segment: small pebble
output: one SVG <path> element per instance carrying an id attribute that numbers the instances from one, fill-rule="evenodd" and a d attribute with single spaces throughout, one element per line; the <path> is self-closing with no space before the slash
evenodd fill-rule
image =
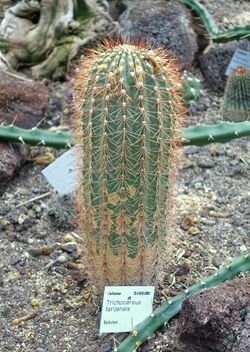
<path id="1" fill-rule="evenodd" d="M 222 263 L 220 259 L 218 257 L 214 257 L 212 260 L 212 264 L 217 268 L 219 268 L 220 267 Z"/>
<path id="2" fill-rule="evenodd" d="M 176 272 L 176 276 L 180 276 L 188 274 L 190 271 L 190 266 L 186 264 L 182 264 L 184 265 L 180 265 L 177 270 Z"/>
<path id="3" fill-rule="evenodd" d="M 216 165 L 215 164 L 214 162 L 210 160 L 205 160 L 203 157 L 202 159 L 198 159 L 197 161 L 197 165 L 202 168 L 212 168 Z"/>
<path id="4" fill-rule="evenodd" d="M 35 299 L 31 299 L 31 305 L 33 308 L 38 307 L 42 304 L 41 303 L 39 300 Z"/>
<path id="5" fill-rule="evenodd" d="M 50 255 L 53 250 L 53 248 L 46 246 L 39 248 L 30 248 L 28 251 L 31 256 L 36 257 L 43 255 Z"/>
<path id="6" fill-rule="evenodd" d="M 61 248 L 64 251 L 68 253 L 76 252 L 77 250 L 77 244 L 74 242 L 69 242 L 67 243 L 62 245 Z"/>
<path id="7" fill-rule="evenodd" d="M 67 233 L 64 237 L 64 241 L 67 242 L 73 242 L 74 241 L 74 237 L 69 233 Z"/>
<path id="8" fill-rule="evenodd" d="M 188 233 L 192 235 L 195 235 L 200 233 L 200 230 L 196 227 L 192 226 L 188 229 Z"/>

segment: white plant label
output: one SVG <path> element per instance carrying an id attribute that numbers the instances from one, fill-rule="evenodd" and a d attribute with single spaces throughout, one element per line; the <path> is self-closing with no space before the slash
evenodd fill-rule
<path id="1" fill-rule="evenodd" d="M 249 70 L 250 70 L 250 51 L 248 51 L 237 48 L 232 58 L 225 74 L 228 76 L 238 67 L 241 66 Z"/>
<path id="2" fill-rule="evenodd" d="M 77 186 L 77 169 L 76 152 L 76 148 L 72 148 L 61 156 L 48 166 L 42 171 L 43 174 L 56 191 L 57 191 L 61 194 L 68 194 L 74 191 Z"/>
<path id="3" fill-rule="evenodd" d="M 153 286 L 106 286 L 104 292 L 100 329 L 100 333 L 112 333 L 129 332 L 134 330 L 136 325 L 152 314 L 152 309 L 155 287 Z"/>

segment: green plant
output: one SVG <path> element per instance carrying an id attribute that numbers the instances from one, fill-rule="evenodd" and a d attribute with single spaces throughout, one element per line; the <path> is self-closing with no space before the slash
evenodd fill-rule
<path id="1" fill-rule="evenodd" d="M 182 0 L 180 1 L 184 4 L 197 14 L 200 18 L 203 24 L 210 36 L 211 37 L 218 34 L 219 33 L 219 29 L 212 16 L 202 4 L 195 0 Z"/>
<path id="2" fill-rule="evenodd" d="M 212 16 L 203 5 L 198 2 L 200 1 L 194 0 L 181 0 L 181 2 L 195 12 L 200 18 L 212 41 L 218 43 L 226 42 L 235 40 L 239 40 L 245 38 L 250 38 L 250 25 L 240 26 L 235 26 L 234 28 L 220 31 L 214 20 Z"/>
<path id="3" fill-rule="evenodd" d="M 223 116 L 224 120 L 235 121 L 241 121 L 250 120 L 250 71 L 243 67 L 239 67 L 231 73 L 228 78 L 224 94 L 223 109 Z"/>
<path id="4" fill-rule="evenodd" d="M 11 142 L 27 144 L 33 146 L 44 146 L 51 147 L 55 149 L 61 149 L 70 147 L 73 143 L 73 138 L 69 132 L 56 131 L 58 132 L 51 132 L 44 130 L 38 128 L 26 129 L 21 128 L 14 125 L 9 125 L 5 126 L 0 124 L 0 140 L 7 142 Z"/>
<path id="5" fill-rule="evenodd" d="M 169 321 L 173 317 L 180 312 L 182 304 L 186 297 L 194 293 L 203 289 L 212 288 L 217 286 L 223 282 L 231 279 L 235 276 L 239 274 L 250 270 L 250 254 L 237 259 L 231 263 L 231 264 L 212 275 L 206 278 L 201 282 L 194 285 L 187 289 L 176 297 L 170 299 L 167 304 L 161 306 L 152 314 L 137 326 L 136 326 L 134 331 L 122 342 L 116 350 L 118 352 L 135 352 L 140 345 L 155 331 L 161 326 Z"/>
<path id="6" fill-rule="evenodd" d="M 219 123 L 215 125 L 206 125 L 202 124 L 180 129 L 180 138 L 173 141 L 177 144 L 182 144 L 183 146 L 194 145 L 202 146 L 213 143 L 225 143 L 237 138 L 250 136 L 250 122 L 246 121 L 245 122 L 235 123 L 227 122 Z M 68 132 L 51 132 L 43 130 L 37 128 L 28 130 L 17 127 L 13 125 L 3 126 L 5 125 L 0 125 L 0 140 L 7 142 L 21 143 L 33 146 L 45 146 L 60 149 L 68 148 L 74 145 L 75 143 L 73 136 Z"/>
<path id="7" fill-rule="evenodd" d="M 185 71 L 182 77 L 183 81 L 183 85 L 182 85 L 184 100 L 187 102 L 195 100 L 201 96 L 202 92 L 200 80 L 195 77 L 186 71 Z"/>
<path id="8" fill-rule="evenodd" d="M 77 124 L 76 131 L 82 168 L 81 192 L 79 192 L 78 202 L 80 209 L 80 232 L 85 236 L 87 265 L 92 277 L 100 288 L 108 284 L 137 285 L 155 283 L 166 233 L 166 203 L 173 174 L 171 167 L 174 146 L 172 142 L 176 135 L 178 121 L 184 112 L 180 75 L 173 59 L 168 53 L 160 49 L 152 50 L 141 44 L 106 43 L 104 47 L 92 52 L 80 62 L 76 87 Z"/>
<path id="9" fill-rule="evenodd" d="M 213 125 L 202 125 L 204 124 L 192 126 L 182 129 L 182 133 L 183 137 L 182 141 L 183 145 L 193 145 L 202 146 L 213 143 L 225 143 L 237 138 L 243 137 L 250 136 L 250 122 L 247 121 L 239 123 L 224 122 Z"/>

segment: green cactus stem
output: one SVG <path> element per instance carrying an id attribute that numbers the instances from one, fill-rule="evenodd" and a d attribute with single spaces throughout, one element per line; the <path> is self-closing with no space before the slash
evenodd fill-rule
<path id="1" fill-rule="evenodd" d="M 185 146 L 192 145 L 202 146 L 213 143 L 225 143 L 238 138 L 250 136 L 250 122 L 247 121 L 239 123 L 224 122 L 214 125 L 206 125 L 202 124 L 181 129 L 181 133 L 182 137 L 181 141 L 176 140 L 176 143 L 181 144 Z M 0 140 L 6 142 L 21 143 L 33 146 L 45 146 L 57 149 L 64 149 L 73 146 L 75 143 L 73 136 L 68 132 L 51 132 L 36 128 L 34 129 L 24 129 L 11 125 L 6 126 L 0 125 Z"/>
<path id="2" fill-rule="evenodd" d="M 246 121 L 239 123 L 223 122 L 218 124 L 212 125 L 205 125 L 201 124 L 201 125 L 192 126 L 182 129 L 182 134 L 183 138 L 182 141 L 183 145 L 191 145 L 202 146 L 213 143 L 225 143 L 237 138 L 243 137 L 250 136 L 250 122 Z"/>
<path id="3" fill-rule="evenodd" d="M 100 290 L 106 285 L 141 285 L 155 283 L 165 242 L 167 213 L 166 204 L 170 185 L 173 178 L 170 166 L 174 138 L 178 121 L 185 109 L 182 97 L 182 84 L 178 68 L 170 54 L 160 49 L 150 50 L 143 44 L 106 43 L 103 48 L 98 48 L 80 61 L 76 89 L 77 124 L 76 133 L 79 149 L 78 155 L 82 165 L 82 197 L 80 191 L 78 202 L 80 209 L 80 232 L 86 240 L 86 263 L 91 277 Z M 82 210 L 83 204 L 86 210 Z"/>
<path id="4" fill-rule="evenodd" d="M 62 131 L 55 132 L 51 132 L 36 128 L 28 129 L 23 129 L 18 127 L 14 125 L 7 125 L 9 126 L 0 125 L 0 141 L 19 143 L 27 144 L 33 146 L 44 146 L 51 147 L 57 149 L 69 148 L 73 144 L 72 135 L 68 132 L 60 132 Z"/>
<path id="5" fill-rule="evenodd" d="M 236 122 L 250 120 L 250 71 L 243 67 L 239 67 L 231 73 L 228 78 L 226 86 L 224 95 L 223 108 L 223 119 Z"/>
<path id="6" fill-rule="evenodd" d="M 219 29 L 212 16 L 202 4 L 195 0 L 181 0 L 182 3 L 188 7 L 197 14 L 200 18 L 210 37 L 211 37 L 219 33 Z"/>
<path id="7" fill-rule="evenodd" d="M 246 38 L 250 38 L 250 25 L 240 26 L 236 26 L 233 28 L 221 31 L 219 29 L 214 20 L 212 16 L 203 5 L 196 0 L 181 0 L 181 2 L 195 12 L 199 16 L 202 23 L 207 31 L 210 38 L 213 42 L 218 43 L 222 43 Z"/>
<path id="8" fill-rule="evenodd" d="M 231 264 L 212 275 L 206 278 L 201 282 L 194 285 L 175 297 L 170 299 L 167 304 L 161 306 L 152 314 L 142 322 L 136 326 L 134 331 L 122 342 L 116 350 L 116 352 L 135 352 L 140 345 L 149 338 L 151 334 L 164 324 L 165 324 L 173 317 L 180 312 L 183 301 L 192 294 L 201 290 L 215 287 L 224 282 L 231 279 L 239 274 L 250 270 L 250 254 L 235 260 Z"/>
<path id="9" fill-rule="evenodd" d="M 219 33 L 211 36 L 211 39 L 216 43 L 223 43 L 235 40 L 248 39 L 250 38 L 250 25 L 246 25 L 244 26 L 235 26 L 234 28 L 222 31 Z"/>

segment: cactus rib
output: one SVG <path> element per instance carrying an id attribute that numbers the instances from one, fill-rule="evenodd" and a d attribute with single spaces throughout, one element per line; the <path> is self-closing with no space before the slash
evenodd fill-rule
<path id="1" fill-rule="evenodd" d="M 202 124 L 181 129 L 182 135 L 181 144 L 185 146 L 193 145 L 202 146 L 213 143 L 225 143 L 237 138 L 250 136 L 250 122 L 247 121 L 237 123 L 225 122 L 213 125 L 206 125 Z M 75 144 L 73 137 L 69 132 L 51 132 L 42 130 L 37 128 L 35 129 L 24 129 L 11 125 L 6 126 L 0 125 L 0 140 L 7 142 L 21 143 L 33 146 L 45 146 L 57 149 L 62 149 L 67 148 Z M 177 140 L 176 143 L 180 144 Z"/>
<path id="2" fill-rule="evenodd" d="M 246 256 L 238 258 L 229 265 L 220 270 L 214 274 L 204 279 L 205 280 L 192 286 L 180 294 L 168 301 L 168 303 L 161 306 L 152 314 L 142 322 L 135 327 L 135 330 L 120 344 L 116 350 L 118 352 L 135 352 L 140 345 L 155 331 L 161 326 L 169 321 L 173 317 L 180 312 L 182 304 L 186 297 L 190 296 L 190 295 L 203 289 L 212 288 L 217 286 L 223 282 L 231 279 L 239 274 L 250 270 L 250 254 L 246 255 Z"/>

